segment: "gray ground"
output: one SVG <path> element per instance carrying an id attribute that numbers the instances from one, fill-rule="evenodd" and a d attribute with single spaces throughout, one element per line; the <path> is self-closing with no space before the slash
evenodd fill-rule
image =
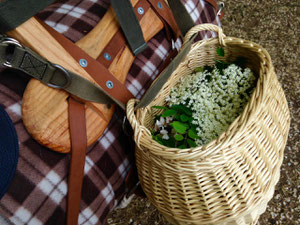
<path id="1" fill-rule="evenodd" d="M 299 132 L 299 127 L 300 121 L 299 114 L 300 102 L 299 98 L 300 88 L 300 26 L 300 0 L 251 0 L 246 1 L 230 0 L 224 0 L 225 5 L 225 16 L 222 21 L 224 31 L 227 36 L 232 36 L 250 40 L 258 43 L 268 50 L 272 58 L 279 80 L 284 88 L 289 105 L 292 119 L 288 142 L 285 151 L 285 155 L 283 165 L 281 169 L 281 178 L 278 184 L 273 198 L 269 203 L 267 210 L 259 219 L 259 225 L 293 225 L 300 224 L 300 154 L 299 149 L 300 145 Z M 147 199 L 134 198 L 132 202 L 124 209 L 119 209 L 112 212 L 107 222 L 111 225 L 125 225 L 129 224 L 136 225 L 169 225 Z"/>

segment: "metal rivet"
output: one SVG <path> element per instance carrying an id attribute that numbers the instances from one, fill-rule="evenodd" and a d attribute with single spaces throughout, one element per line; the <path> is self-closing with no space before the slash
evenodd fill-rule
<path id="1" fill-rule="evenodd" d="M 162 3 L 160 2 L 157 3 L 158 7 L 158 8 L 162 9 Z"/>
<path id="2" fill-rule="evenodd" d="M 104 53 L 104 58 L 109 61 L 111 60 L 111 56 L 107 53 Z"/>
<path id="3" fill-rule="evenodd" d="M 141 7 L 140 6 L 137 10 L 137 11 L 140 15 L 144 14 L 144 9 Z"/>
<path id="4" fill-rule="evenodd" d="M 85 67 L 89 66 L 88 65 L 88 63 L 86 59 L 80 59 L 79 62 L 80 66 Z"/>
<path id="5" fill-rule="evenodd" d="M 106 86 L 110 89 L 114 88 L 113 87 L 113 82 L 109 80 L 109 81 L 106 82 Z"/>

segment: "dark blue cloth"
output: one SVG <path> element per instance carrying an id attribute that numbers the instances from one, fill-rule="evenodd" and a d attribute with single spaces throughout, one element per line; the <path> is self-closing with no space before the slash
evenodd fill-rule
<path id="1" fill-rule="evenodd" d="M 7 190 L 16 170 L 18 159 L 19 148 L 17 134 L 14 126 L 11 120 L 8 115 L 2 107 L 0 107 L 0 200 Z"/>

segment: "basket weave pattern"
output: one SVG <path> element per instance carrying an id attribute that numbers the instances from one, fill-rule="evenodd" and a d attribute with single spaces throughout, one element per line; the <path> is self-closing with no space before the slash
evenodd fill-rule
<path id="1" fill-rule="evenodd" d="M 290 122 L 289 110 L 285 96 L 276 76 L 269 54 L 260 46 L 252 42 L 232 37 L 225 37 L 221 29 L 215 26 L 206 24 L 194 27 L 187 35 L 186 39 L 201 30 L 212 30 L 218 32 L 219 37 L 195 43 L 185 60 L 181 63 L 152 103 L 147 107 L 134 111 L 135 100 L 130 100 L 127 106 L 127 116 L 134 130 L 134 138 L 136 142 L 136 159 L 139 177 L 143 189 L 149 199 L 168 220 L 174 224 L 237 225 L 255 224 L 260 214 L 265 211 L 268 201 L 272 198 L 275 186 L 279 179 L 284 149 L 286 143 Z M 203 146 L 187 149 L 168 148 L 154 141 L 148 128 L 152 128 L 155 114 L 160 114 L 160 110 L 150 108 L 154 105 L 165 105 L 165 97 L 169 94 L 171 89 L 182 76 L 188 76 L 197 67 L 214 64 L 216 59 L 224 60 L 217 55 L 216 50 L 221 44 L 225 51 L 225 60 L 230 62 L 241 56 L 247 59 L 247 65 L 258 77 L 257 86 L 250 100 L 242 113 L 219 138 Z"/>

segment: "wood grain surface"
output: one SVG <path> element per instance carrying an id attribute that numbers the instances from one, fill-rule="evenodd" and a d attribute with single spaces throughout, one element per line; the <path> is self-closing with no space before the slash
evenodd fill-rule
<path id="1" fill-rule="evenodd" d="M 40 143 L 45 146 L 56 151 L 66 153 L 70 151 L 70 142 L 68 118 L 68 105 L 67 100 L 69 96 L 67 92 L 60 90 L 51 88 L 43 84 L 39 80 L 32 79 L 29 83 L 24 93 L 22 103 L 22 115 L 24 124 L 29 133 Z M 47 31 L 35 18 L 32 18 L 14 30 L 8 33 L 8 35 L 17 39 L 24 45 L 31 48 L 45 58 L 53 63 L 61 65 L 67 69 L 76 73 L 95 83 L 88 73 L 72 57 Z M 78 42 L 76 44 L 92 57 L 97 58 L 115 34 L 119 29 L 119 24 L 111 7 L 96 27 Z M 103 133 L 114 112 L 114 106 L 110 108 L 103 104 L 92 103 L 90 102 L 86 104 L 86 116 L 87 138 L 88 147 L 95 142 Z M 135 58 L 127 46 L 121 49 L 109 67 L 109 71 L 120 81 L 124 83 L 129 70 L 134 59 Z M 140 22 L 146 42 L 150 39 L 163 28 L 163 24 L 151 8 L 145 14 Z M 134 0 L 132 2 L 134 6 L 139 0 Z"/>

